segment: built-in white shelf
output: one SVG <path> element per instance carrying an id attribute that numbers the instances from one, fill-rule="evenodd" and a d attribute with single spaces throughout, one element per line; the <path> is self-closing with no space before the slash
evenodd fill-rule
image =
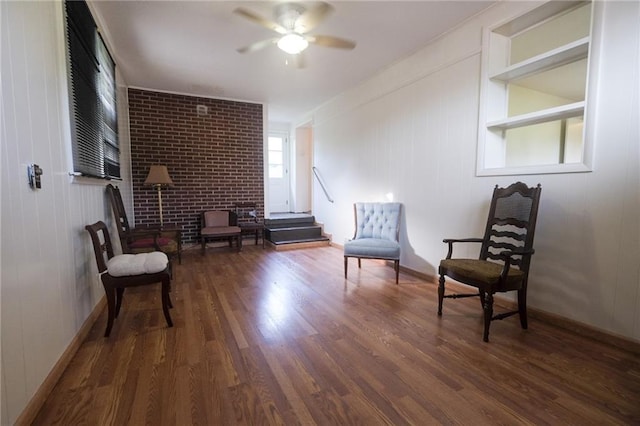
<path id="1" fill-rule="evenodd" d="M 578 102 L 529 113 L 498 120 L 486 123 L 489 130 L 504 130 L 527 126 L 541 123 L 555 121 L 584 115 L 585 101 Z"/>
<path id="2" fill-rule="evenodd" d="M 496 74 L 491 76 L 490 79 L 506 82 L 512 81 L 526 77 L 533 74 L 538 73 L 580 60 L 587 57 L 589 47 L 590 37 L 585 37 L 578 40 L 515 64 L 508 67 Z"/>

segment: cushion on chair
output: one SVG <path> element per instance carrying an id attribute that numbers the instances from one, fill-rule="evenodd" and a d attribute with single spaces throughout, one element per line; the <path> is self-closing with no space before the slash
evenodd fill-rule
<path id="1" fill-rule="evenodd" d="M 471 279 L 489 284 L 497 284 L 504 265 L 497 263 L 483 260 L 473 259 L 446 259 L 441 261 L 438 273 L 442 274 L 446 272 L 454 275 L 463 276 Z M 523 278 L 524 274 L 521 270 L 513 267 L 509 269 L 507 280 L 507 285 L 520 282 Z"/>
<path id="2" fill-rule="evenodd" d="M 348 241 L 344 244 L 344 256 L 361 257 L 366 257 L 386 259 L 399 259 L 400 255 L 400 245 L 398 242 L 385 239 L 371 238 L 361 238 Z"/>
<path id="3" fill-rule="evenodd" d="M 367 238 L 386 239 L 384 240 L 396 241 L 398 224 L 400 219 L 400 203 L 356 203 L 356 220 L 357 226 L 355 239 Z"/>
<path id="4" fill-rule="evenodd" d="M 133 254 L 127 254 L 117 255 L 111 258 L 107 263 L 107 271 L 111 276 L 116 277 L 158 273 L 166 269 L 168 264 L 168 258 L 165 253 L 156 251 L 156 252 Z"/>
<path id="5" fill-rule="evenodd" d="M 208 236 L 212 237 L 219 236 L 226 236 L 230 235 L 239 234 L 241 231 L 240 227 L 236 226 L 215 226 L 211 227 L 206 227 L 201 230 L 201 236 Z"/>

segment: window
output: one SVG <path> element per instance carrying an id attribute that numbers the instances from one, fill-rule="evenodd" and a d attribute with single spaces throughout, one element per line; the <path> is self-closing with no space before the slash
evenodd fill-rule
<path id="1" fill-rule="evenodd" d="M 117 128 L 115 70 L 115 65 L 99 33 L 87 5 L 84 1 L 65 1 L 68 72 L 72 142 L 73 166 L 75 172 L 83 175 L 102 178 L 120 178 L 119 152 Z"/>
<path id="2" fill-rule="evenodd" d="M 590 149 L 584 135 L 591 20 L 591 2 L 552 1 L 522 16 L 486 30 L 484 34 L 482 105 L 480 121 L 477 175 L 493 175 L 576 172 L 590 170 Z"/>
<path id="3" fill-rule="evenodd" d="M 271 178 L 284 178 L 284 172 L 283 137 L 268 136 L 268 168 L 269 166 L 268 175 Z"/>

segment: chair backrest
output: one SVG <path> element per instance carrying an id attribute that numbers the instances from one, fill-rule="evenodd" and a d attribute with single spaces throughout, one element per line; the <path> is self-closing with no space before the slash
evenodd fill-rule
<path id="1" fill-rule="evenodd" d="M 110 201 L 115 218 L 119 237 L 121 242 L 123 245 L 123 250 L 126 250 L 127 237 L 129 234 L 131 229 L 129 225 L 119 188 L 116 187 L 109 183 L 106 188 Z"/>
<path id="2" fill-rule="evenodd" d="M 504 188 L 495 187 L 490 207 L 487 224 L 480 254 L 480 259 L 486 260 L 490 259 L 501 260 L 500 252 L 514 250 L 532 250 L 541 188 L 539 184 L 531 189 L 521 181 Z M 531 256 L 520 256 L 513 259 L 511 263 L 517 265 L 519 269 L 528 272 Z"/>
<path id="3" fill-rule="evenodd" d="M 393 241 L 398 241 L 401 210 L 401 204 L 389 202 L 388 203 L 378 202 L 358 202 L 354 204 L 356 228 L 354 239 L 367 238 L 383 239 Z"/>
<path id="4" fill-rule="evenodd" d="M 94 224 L 85 226 L 85 229 L 89 232 L 92 241 L 99 273 L 101 273 L 107 270 L 107 261 L 113 257 L 114 255 L 113 249 L 110 237 L 106 224 L 100 220 Z"/>
<path id="5" fill-rule="evenodd" d="M 225 210 L 215 210 L 211 211 L 206 211 L 202 213 L 202 227 L 208 227 L 233 226 L 237 225 L 237 216 L 234 212 Z"/>

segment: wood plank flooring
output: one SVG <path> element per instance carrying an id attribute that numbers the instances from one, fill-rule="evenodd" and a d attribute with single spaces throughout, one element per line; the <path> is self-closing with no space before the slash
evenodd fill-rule
<path id="1" fill-rule="evenodd" d="M 196 250 L 185 253 L 182 265 L 175 265 L 172 298 L 174 328 L 167 328 L 161 310 L 160 285 L 127 290 L 121 312 L 108 339 L 102 338 L 107 316 L 103 313 L 36 418 L 35 425 L 207 425 L 262 424 L 291 425 L 383 424 L 406 425 L 449 424 L 471 425 L 496 424 L 566 424 L 587 425 L 640 424 L 640 356 L 530 318 L 529 330 L 521 331 L 517 317 L 492 323 L 490 343 L 482 343 L 482 313 L 478 299 L 445 300 L 443 317 L 437 318 L 437 285 L 401 273 L 399 286 L 394 283 L 394 270 L 378 261 L 364 261 L 359 271 L 354 260 L 350 264 L 348 281 L 344 279 L 342 250 L 326 247 L 280 252 L 246 244 L 240 253 L 223 248 L 208 249 L 204 257 Z"/>

